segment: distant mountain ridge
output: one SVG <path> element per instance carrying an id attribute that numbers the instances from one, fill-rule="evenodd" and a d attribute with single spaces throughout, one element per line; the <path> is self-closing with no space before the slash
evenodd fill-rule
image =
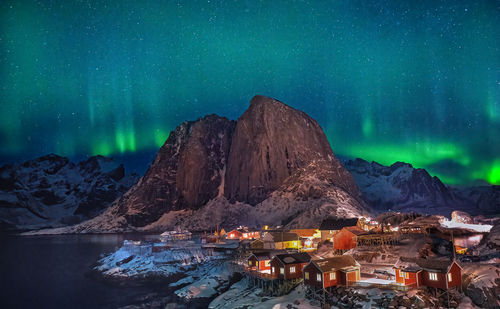
<path id="1" fill-rule="evenodd" d="M 103 211 L 110 204 L 132 186 L 139 178 L 135 175 L 126 175 L 123 165 L 118 164 L 111 159 L 100 156 L 95 156 L 78 163 L 70 162 L 67 158 L 52 154 L 17 164 L 8 164 L 0 167 L 0 230 L 15 230 L 32 229 L 63 226 L 91 218 Z"/>
<path id="2" fill-rule="evenodd" d="M 453 187 L 443 184 L 438 177 L 432 176 L 424 169 L 416 168 L 407 163 L 397 162 L 389 166 L 384 166 L 374 162 L 369 162 L 358 158 L 354 160 L 344 159 L 342 163 L 347 170 L 352 174 L 363 195 L 363 199 L 374 209 L 378 211 L 392 210 L 397 211 L 413 211 L 432 214 L 440 214 L 449 216 L 453 210 L 463 210 L 474 215 L 487 215 L 500 213 L 500 186 L 460 187 Z"/>

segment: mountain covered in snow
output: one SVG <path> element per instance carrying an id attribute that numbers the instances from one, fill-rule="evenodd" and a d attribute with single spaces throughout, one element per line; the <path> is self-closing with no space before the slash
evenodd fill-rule
<path id="1" fill-rule="evenodd" d="M 274 99 L 256 95 L 251 101 L 248 109 L 236 122 L 214 115 L 206 116 L 195 121 L 183 123 L 172 132 L 143 177 L 108 209 L 98 217 L 63 231 L 70 232 L 109 232 L 162 230 L 179 226 L 193 230 L 211 229 L 218 224 L 228 227 L 241 225 L 260 226 L 265 224 L 297 226 L 314 226 L 326 216 L 356 217 L 370 212 L 361 198 L 361 194 L 350 173 L 345 170 L 335 156 L 322 129 L 317 122 L 306 114 Z"/>
<path id="2" fill-rule="evenodd" d="M 500 210 L 500 186 L 462 187 L 454 187 L 443 184 L 438 177 L 432 176 L 424 169 L 414 167 L 410 164 L 397 162 L 388 167 L 374 162 L 370 162 L 360 159 L 353 160 L 342 160 L 343 165 L 353 176 L 363 195 L 363 199 L 375 210 L 380 211 L 387 211 L 387 210 L 433 214 L 439 214 L 449 216 L 453 210 L 463 210 L 474 215 L 498 214 Z"/>
<path id="3" fill-rule="evenodd" d="M 124 167 L 111 159 L 100 156 L 91 157 L 87 160 L 75 164 L 64 157 L 51 154 L 18 164 L 8 164 L 0 167 L 0 230 L 18 230 L 33 229 L 62 226 L 79 222 L 94 217 L 130 188 L 137 181 L 138 177 L 133 175 L 125 175 Z"/>

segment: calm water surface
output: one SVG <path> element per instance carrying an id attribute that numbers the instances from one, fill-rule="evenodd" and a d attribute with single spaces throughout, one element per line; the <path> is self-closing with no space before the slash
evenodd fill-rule
<path id="1" fill-rule="evenodd" d="M 28 237 L 11 236 L 1 235 L 0 240 L 1 249 L 0 260 L 0 308 L 115 308 L 133 303 L 145 295 L 152 293 L 169 294 L 167 282 L 147 282 L 122 284 L 109 282 L 97 279 L 91 272 L 92 267 L 102 254 L 111 253 L 120 247 L 125 239 L 139 239 L 143 236 L 117 235 L 71 235 Z"/>

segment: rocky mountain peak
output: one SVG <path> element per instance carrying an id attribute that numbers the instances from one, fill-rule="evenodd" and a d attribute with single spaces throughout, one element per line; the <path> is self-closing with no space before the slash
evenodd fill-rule
<path id="1" fill-rule="evenodd" d="M 348 172 L 346 172 L 335 157 L 327 139 L 322 129 L 316 121 L 303 112 L 297 110 L 277 100 L 259 95 L 253 98 L 247 111 L 238 119 L 229 156 L 225 185 L 225 195 L 229 200 L 249 203 L 254 205 L 264 200 L 269 194 L 280 186 L 287 177 L 291 176 L 296 169 L 306 166 L 314 160 L 327 162 L 327 168 L 334 168 L 337 172 L 336 182 L 354 195 L 358 195 L 357 188 Z"/>
<path id="2" fill-rule="evenodd" d="M 235 122 L 216 115 L 209 115 L 194 121 L 184 122 L 171 132 L 165 143 L 160 149 L 153 162 L 146 173 L 137 184 L 118 201 L 119 214 L 124 215 L 128 222 L 136 226 L 141 226 L 157 220 L 163 213 L 173 210 L 199 208 L 210 200 L 222 194 L 225 169 Z"/>

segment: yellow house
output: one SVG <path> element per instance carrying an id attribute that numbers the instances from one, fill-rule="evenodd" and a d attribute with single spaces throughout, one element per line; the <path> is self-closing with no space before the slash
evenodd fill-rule
<path id="1" fill-rule="evenodd" d="M 264 245 L 264 249 L 299 249 L 302 247 L 300 237 L 296 233 L 286 232 L 270 232 L 265 235 L 263 239 Z"/>

